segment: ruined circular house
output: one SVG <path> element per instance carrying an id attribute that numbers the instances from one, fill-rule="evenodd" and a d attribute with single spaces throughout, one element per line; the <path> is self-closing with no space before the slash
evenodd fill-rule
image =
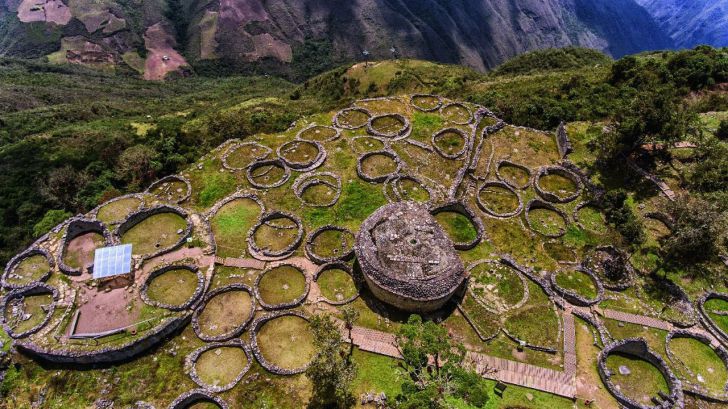
<path id="1" fill-rule="evenodd" d="M 374 295 L 381 300 L 398 308 L 412 312 L 429 312 L 439 309 L 456 293 L 461 290 L 466 279 L 466 272 L 452 242 L 426 208 L 416 202 L 396 202 L 381 207 L 364 221 L 357 236 L 355 250 L 362 273 L 368 286 Z"/>

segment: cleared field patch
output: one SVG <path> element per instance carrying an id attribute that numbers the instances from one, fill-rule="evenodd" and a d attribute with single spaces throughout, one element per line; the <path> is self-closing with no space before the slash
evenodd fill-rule
<path id="1" fill-rule="evenodd" d="M 16 299 L 8 304 L 4 312 L 3 311 L 5 321 L 16 334 L 25 332 L 35 327 L 43 322 L 47 315 L 46 308 L 52 304 L 53 299 L 51 294 L 39 294 L 26 296 L 21 299 Z M 17 311 L 21 314 L 13 315 L 13 305 L 15 305 Z"/>
<path id="2" fill-rule="evenodd" d="M 453 130 L 446 130 L 434 136 L 434 143 L 438 150 L 448 156 L 456 156 L 462 154 L 465 149 L 467 141 L 465 137 L 460 133 Z"/>
<path id="3" fill-rule="evenodd" d="M 551 173 L 540 177 L 538 182 L 542 189 L 555 195 L 563 199 L 575 194 L 578 190 L 578 185 L 568 178 L 558 174 Z"/>
<path id="4" fill-rule="evenodd" d="M 201 331 L 207 336 L 214 337 L 229 333 L 239 327 L 246 322 L 253 312 L 251 309 L 251 296 L 248 292 L 241 290 L 232 290 L 215 296 L 208 301 L 199 316 L 199 323 Z"/>
<path id="5" fill-rule="evenodd" d="M 15 285 L 24 285 L 29 284 L 42 278 L 50 269 L 50 265 L 46 257 L 41 254 L 35 254 L 20 261 L 14 269 L 11 274 L 6 276 L 5 280 L 8 284 Z"/>
<path id="6" fill-rule="evenodd" d="M 77 269 L 84 269 L 92 264 L 93 265 L 95 249 L 105 246 L 104 236 L 96 232 L 90 232 L 78 236 L 72 239 L 67 245 L 64 253 L 63 262 L 70 267 Z"/>
<path id="7" fill-rule="evenodd" d="M 306 287 L 306 278 L 303 272 L 294 266 L 288 265 L 283 265 L 273 268 L 261 275 L 258 284 L 258 290 L 262 302 L 269 305 L 275 305 L 293 302 L 304 294 Z"/>
<path id="8" fill-rule="evenodd" d="M 153 279 L 148 285 L 147 294 L 149 298 L 160 303 L 173 306 L 180 306 L 184 304 L 195 294 L 198 282 L 197 275 L 193 272 L 187 269 L 180 269 L 182 268 L 167 271 Z"/>
<path id="9" fill-rule="evenodd" d="M 371 178 L 381 178 L 396 172 L 398 168 L 398 164 L 393 157 L 383 154 L 373 154 L 368 156 L 361 161 L 361 167 L 363 172 Z"/>
<path id="10" fill-rule="evenodd" d="M 460 124 L 469 122 L 472 118 L 472 115 L 469 109 L 462 104 L 454 103 L 455 104 L 450 104 L 442 108 L 441 113 L 444 118 L 449 121 Z"/>
<path id="11" fill-rule="evenodd" d="M 558 271 L 555 278 L 556 282 L 560 287 L 574 292 L 588 299 L 592 299 L 596 298 L 598 294 L 597 287 L 593 279 L 587 274 L 578 270 L 572 270 L 568 271 Z"/>
<path id="12" fill-rule="evenodd" d="M 343 230 L 327 229 L 316 235 L 311 244 L 311 249 L 318 258 L 329 259 L 341 257 L 350 252 L 354 245 L 355 239 L 353 233 Z"/>
<path id="13" fill-rule="evenodd" d="M 521 167 L 507 164 L 502 164 L 498 169 L 499 174 L 505 182 L 514 187 L 521 188 L 528 185 L 530 180 L 530 176 L 529 172 L 525 169 Z"/>
<path id="14" fill-rule="evenodd" d="M 401 132 L 406 125 L 405 121 L 400 117 L 396 115 L 385 115 L 376 117 L 371 120 L 371 128 L 380 134 L 387 135 L 396 135 Z"/>
<path id="15" fill-rule="evenodd" d="M 322 296 L 331 301 L 340 302 L 347 300 L 355 296 L 358 291 L 355 283 L 351 275 L 347 272 L 341 269 L 336 268 L 332 268 L 324 271 L 320 274 L 317 280 Z"/>
<path id="16" fill-rule="evenodd" d="M 510 334 L 533 345 L 558 349 L 559 345 L 559 322 L 560 318 L 554 310 L 548 305 L 527 305 L 527 306 L 516 312 L 505 321 L 505 327 Z"/>
<path id="17" fill-rule="evenodd" d="M 511 268 L 498 262 L 485 262 L 476 265 L 470 269 L 471 279 L 469 288 L 471 293 L 479 303 L 492 311 L 497 311 L 501 312 L 511 309 L 524 300 L 526 288 L 523 281 L 517 272 Z"/>
<path id="18" fill-rule="evenodd" d="M 132 244 L 134 254 L 142 255 L 149 254 L 176 244 L 180 239 L 179 230 L 185 230 L 187 226 L 187 222 L 184 218 L 177 214 L 169 212 L 165 212 L 152 215 L 141 221 L 126 232 L 121 238 L 122 244 Z"/>
<path id="19" fill-rule="evenodd" d="M 712 393 L 718 396 L 725 394 L 724 389 L 728 380 L 728 370 L 722 360 L 710 346 L 696 339 L 690 338 L 678 337 L 672 339 L 667 346 L 673 355 L 680 362 L 672 366 L 681 379 L 687 380 L 691 383 L 705 387 Z"/>
<path id="20" fill-rule="evenodd" d="M 270 149 L 256 143 L 244 143 L 235 146 L 229 150 L 225 157 L 225 161 L 229 167 L 237 169 L 243 169 L 258 159 L 264 158 L 270 153 Z"/>
<path id="21" fill-rule="evenodd" d="M 311 360 L 316 352 L 313 343 L 313 334 L 307 321 L 302 318 L 288 315 L 272 319 L 263 324 L 257 334 L 257 344 L 263 357 L 269 362 L 284 369 L 297 369 L 306 366 Z"/>
<path id="22" fill-rule="evenodd" d="M 477 238 L 477 230 L 471 221 L 465 216 L 457 212 L 449 211 L 443 211 L 434 216 L 436 220 L 454 242 L 459 243 L 471 242 Z"/>
<path id="23" fill-rule="evenodd" d="M 240 374 L 244 370 L 248 363 L 248 359 L 243 349 L 238 347 L 221 347 L 211 349 L 202 353 L 195 364 L 196 373 L 205 384 L 213 386 L 223 386 L 232 383 Z"/>
<path id="24" fill-rule="evenodd" d="M 317 141 L 322 142 L 334 138 L 337 134 L 337 130 L 331 127 L 319 126 L 314 126 L 304 130 L 299 134 L 299 138 L 306 141 Z M 345 121 L 346 124 L 353 127 L 365 126 L 369 118 L 364 112 L 351 110 L 339 117 L 339 121 Z"/>
<path id="25" fill-rule="evenodd" d="M 97 219 L 107 224 L 110 224 L 122 221 L 131 213 L 139 208 L 142 204 L 142 200 L 136 197 L 128 197 L 117 200 L 108 203 L 99 208 L 97 215 Z"/>
<path id="26" fill-rule="evenodd" d="M 288 163 L 304 163 L 313 161 L 320 153 L 319 149 L 316 144 L 306 141 L 290 141 L 280 148 L 280 157 Z"/>
<path id="27" fill-rule="evenodd" d="M 255 231 L 253 237 L 258 247 L 273 252 L 281 252 L 295 244 L 298 234 L 298 226 L 294 221 L 286 217 L 276 217 L 258 226 Z"/>
<path id="28" fill-rule="evenodd" d="M 411 99 L 411 103 L 419 109 L 425 111 L 432 111 L 438 108 L 442 104 L 441 99 L 437 97 L 432 95 L 414 95 Z"/>
<path id="29" fill-rule="evenodd" d="M 247 245 L 244 239 L 249 231 L 254 225 L 262 210 L 259 204 L 255 201 L 249 198 L 235 199 L 222 206 L 211 220 L 211 226 L 218 249 L 217 254 L 223 257 L 240 257 L 246 254 Z"/>
<path id="30" fill-rule="evenodd" d="M 651 405 L 651 398 L 658 396 L 659 391 L 669 396 L 668 386 L 666 381 L 663 376 L 655 366 L 642 359 L 628 355 L 622 354 L 614 353 L 607 356 L 607 368 L 611 371 L 612 375 L 611 379 L 620 392 L 639 403 L 647 405 Z"/>
<path id="31" fill-rule="evenodd" d="M 384 143 L 381 141 L 372 137 L 361 136 L 352 140 L 352 144 L 355 151 L 359 153 L 362 153 L 374 151 L 379 151 L 384 149 Z"/>

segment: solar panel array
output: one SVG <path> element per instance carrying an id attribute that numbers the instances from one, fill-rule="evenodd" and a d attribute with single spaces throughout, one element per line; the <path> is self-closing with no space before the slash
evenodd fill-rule
<path id="1" fill-rule="evenodd" d="M 94 264 L 93 269 L 93 278 L 96 279 L 130 273 L 131 269 L 132 244 L 126 244 L 117 246 L 99 248 L 95 250 Z"/>

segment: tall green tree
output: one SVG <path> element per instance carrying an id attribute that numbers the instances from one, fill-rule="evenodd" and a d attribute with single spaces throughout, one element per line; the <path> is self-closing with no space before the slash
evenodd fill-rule
<path id="1" fill-rule="evenodd" d="M 407 409 L 424 408 L 437 409 L 449 407 L 448 400 L 452 399 L 461 400 L 475 407 L 482 407 L 488 402 L 488 394 L 481 376 L 470 368 L 466 359 L 466 351 L 463 345 L 454 343 L 449 336 L 446 328 L 431 321 L 424 322 L 419 315 L 411 315 L 406 325 L 402 326 L 397 337 L 397 343 L 403 358 L 401 366 L 405 379 L 402 385 L 402 392 L 397 398 L 396 404 L 398 408 Z"/>
<path id="2" fill-rule="evenodd" d="M 306 371 L 306 376 L 311 380 L 313 387 L 313 392 L 309 408 L 320 408 L 343 409 L 353 407 L 355 399 L 351 391 L 351 385 L 357 374 L 356 364 L 349 358 L 348 349 L 343 340 L 338 326 L 329 315 L 318 315 L 311 318 L 311 325 L 314 335 L 314 343 L 317 353 L 312 363 Z"/>

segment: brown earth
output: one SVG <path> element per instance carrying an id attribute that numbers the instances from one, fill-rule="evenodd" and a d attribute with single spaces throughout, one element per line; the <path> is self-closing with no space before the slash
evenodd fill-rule
<path id="1" fill-rule="evenodd" d="M 48 22 L 63 26 L 69 23 L 72 17 L 71 10 L 60 0 L 23 0 L 17 9 L 18 15 L 18 19 L 22 22 L 26 23 L 35 22 Z"/>
<path id="2" fill-rule="evenodd" d="M 181 67 L 189 66 L 184 57 L 177 52 L 174 48 L 176 42 L 174 38 L 160 22 L 152 26 L 148 27 L 144 35 L 145 45 L 149 52 L 145 64 L 145 69 L 144 78 L 148 80 L 163 80 L 170 72 L 180 71 Z"/>

